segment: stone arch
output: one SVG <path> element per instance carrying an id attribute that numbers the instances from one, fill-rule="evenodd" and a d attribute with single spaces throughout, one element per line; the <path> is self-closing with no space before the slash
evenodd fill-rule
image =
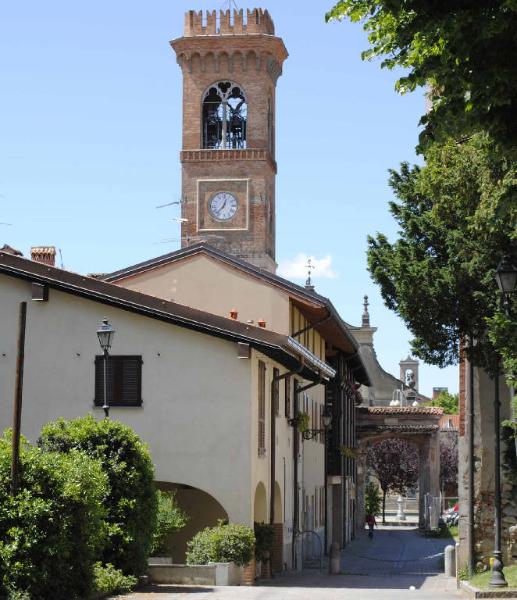
<path id="1" fill-rule="evenodd" d="M 213 52 L 209 52 L 205 55 L 204 60 L 204 71 L 206 72 L 215 73 L 216 71 L 216 58 Z"/>
<path id="2" fill-rule="evenodd" d="M 254 497 L 254 503 L 253 520 L 256 522 L 267 523 L 268 519 L 267 500 L 266 488 L 262 482 L 259 482 L 256 487 Z"/>
<path id="3" fill-rule="evenodd" d="M 185 484 L 159 481 L 155 483 L 159 489 L 165 491 L 171 491 L 175 493 L 178 504 L 188 514 L 189 519 L 185 527 L 181 530 L 175 533 L 171 538 L 171 544 L 174 563 L 184 563 L 187 546 L 187 542 L 197 533 L 206 527 L 215 526 L 220 520 L 228 521 L 229 517 L 227 512 L 220 502 L 210 494 L 201 489 Z"/>
<path id="4" fill-rule="evenodd" d="M 246 70 L 257 70 L 258 65 L 258 61 L 256 52 L 252 50 L 250 50 L 246 55 Z"/>
<path id="5" fill-rule="evenodd" d="M 239 51 L 237 51 L 232 54 L 232 56 L 233 70 L 236 71 L 240 72 L 244 70 L 244 59 L 243 54 Z"/>

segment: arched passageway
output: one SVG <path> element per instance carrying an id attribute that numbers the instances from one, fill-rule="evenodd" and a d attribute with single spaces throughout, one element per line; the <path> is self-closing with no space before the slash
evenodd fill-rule
<path id="1" fill-rule="evenodd" d="M 367 475 L 366 450 L 367 445 L 389 438 L 394 438 L 406 440 L 417 449 L 419 458 L 419 476 L 418 480 L 419 500 L 419 515 L 418 524 L 421 529 L 429 529 L 437 527 L 439 514 L 439 477 L 440 467 L 439 444 L 439 421 L 443 410 L 432 407 L 359 407 L 357 412 L 358 464 L 357 491 L 358 503 L 356 526 L 361 529 L 364 525 L 365 516 L 364 509 L 364 489 Z"/>
<path id="2" fill-rule="evenodd" d="M 174 563 L 184 563 L 187 546 L 187 542 L 198 532 L 207 527 L 216 525 L 219 520 L 228 521 L 228 514 L 222 505 L 212 496 L 206 492 L 198 488 L 183 484 L 164 482 L 157 482 L 157 487 L 164 491 L 174 491 L 178 505 L 187 513 L 189 519 L 185 527 L 172 535 L 171 540 L 172 554 Z"/>
<path id="3" fill-rule="evenodd" d="M 259 482 L 256 487 L 255 491 L 254 500 L 254 521 L 260 523 L 268 523 L 267 499 L 266 494 L 266 489 L 263 483 Z"/>

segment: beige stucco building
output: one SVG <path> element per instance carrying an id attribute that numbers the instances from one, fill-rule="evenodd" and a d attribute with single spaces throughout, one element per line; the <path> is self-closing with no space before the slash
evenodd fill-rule
<path id="1" fill-rule="evenodd" d="M 117 328 L 111 357 L 140 357 L 140 394 L 136 397 L 111 398 L 110 417 L 126 422 L 149 444 L 156 470 L 156 479 L 165 487 L 178 489 L 178 499 L 185 504 L 191 518 L 186 536 L 220 518 L 250 525 L 255 521 L 277 522 L 277 545 L 283 549 L 277 561 L 289 567 L 292 563 L 291 547 L 293 528 L 293 464 L 302 461 L 301 478 L 305 482 L 324 450 L 320 439 L 305 442 L 300 457 L 292 451 L 298 435 L 288 419 L 294 417 L 295 389 L 334 377 L 334 370 L 288 335 L 278 334 L 257 326 L 228 319 L 0 252 L 0 426 L 4 429 L 11 425 L 16 361 L 18 309 L 21 302 L 28 302 L 25 352 L 22 434 L 35 443 L 43 424 L 58 417 L 73 418 L 92 412 L 102 419 L 96 389 L 95 357 L 100 353 L 95 331 L 104 316 Z M 318 396 L 311 398 L 311 427 L 320 427 Z M 183 549 L 181 539 L 176 546 L 179 561 Z M 315 500 L 309 496 L 310 510 L 316 511 Z M 318 483 L 323 486 L 324 474 L 320 468 Z"/>

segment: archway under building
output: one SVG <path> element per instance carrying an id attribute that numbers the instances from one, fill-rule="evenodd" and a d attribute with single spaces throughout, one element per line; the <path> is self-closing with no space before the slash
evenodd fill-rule
<path id="1" fill-rule="evenodd" d="M 158 481 L 156 484 L 159 490 L 174 492 L 178 504 L 187 514 L 189 518 L 185 527 L 172 535 L 170 540 L 172 550 L 173 562 L 180 564 L 185 562 L 185 557 L 187 549 L 187 544 L 192 538 L 197 533 L 206 527 L 216 526 L 219 520 L 228 521 L 229 517 L 227 512 L 221 504 L 212 496 L 208 493 L 198 488 L 183 484 Z"/>
<path id="2" fill-rule="evenodd" d="M 267 523 L 268 521 L 267 498 L 266 489 L 263 483 L 259 482 L 256 487 L 254 497 L 254 507 L 253 518 L 254 522 L 261 523 Z"/>
<path id="3" fill-rule="evenodd" d="M 357 413 L 358 465 L 357 490 L 358 503 L 356 512 L 357 518 L 356 524 L 358 528 L 363 528 L 365 519 L 364 496 L 367 472 L 366 456 L 368 445 L 390 438 L 405 440 L 417 449 L 419 459 L 418 502 L 418 527 L 427 530 L 437 527 L 440 510 L 440 486 L 439 482 L 440 466 L 439 439 L 439 421 L 443 411 L 433 407 L 358 407 Z"/>

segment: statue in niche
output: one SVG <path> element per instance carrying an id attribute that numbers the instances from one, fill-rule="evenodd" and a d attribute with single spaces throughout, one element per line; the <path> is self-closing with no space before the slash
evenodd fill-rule
<path id="1" fill-rule="evenodd" d="M 411 388 L 412 389 L 415 387 L 416 383 L 415 379 L 415 375 L 412 369 L 407 369 L 405 372 L 405 385 Z"/>

